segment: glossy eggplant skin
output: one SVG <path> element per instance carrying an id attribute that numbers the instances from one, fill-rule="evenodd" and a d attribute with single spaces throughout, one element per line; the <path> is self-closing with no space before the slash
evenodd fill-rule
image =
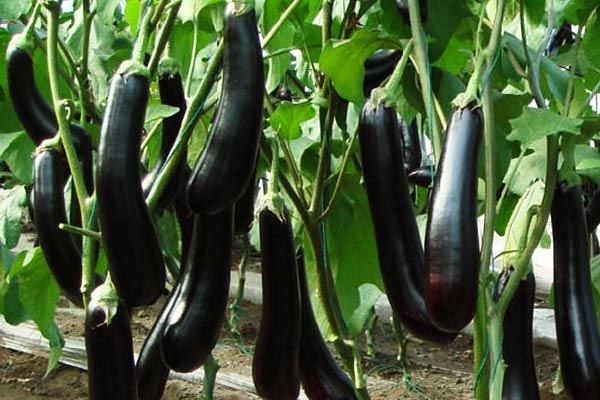
<path id="1" fill-rule="evenodd" d="M 88 368 L 88 395 L 90 400 L 105 400 L 109 399 L 134 400 L 138 399 L 134 362 L 132 335 L 130 327 L 130 319 L 127 308 L 121 301 L 111 322 L 107 324 L 107 316 L 104 309 L 93 300 L 87 306 L 85 321 L 85 338 Z"/>
<path id="2" fill-rule="evenodd" d="M 139 400 L 158 400 L 162 397 L 169 374 L 170 369 L 163 359 L 160 346 L 164 330 L 167 324 L 169 314 L 174 306 L 181 301 L 181 278 L 183 274 L 180 274 L 167 300 L 158 315 L 141 348 L 136 364 L 136 372 Z M 184 189 L 181 187 L 174 201 L 174 207 L 181 233 L 181 246 L 182 260 L 186 260 L 192 241 L 194 214 L 186 206 Z M 183 175 L 191 173 L 188 167 L 185 163 Z"/>
<path id="3" fill-rule="evenodd" d="M 111 82 L 107 106 L 101 129 L 96 176 L 96 189 L 98 214 L 103 244 L 105 248 L 111 277 L 119 295 L 130 307 L 151 304 L 163 293 L 166 275 L 161 251 L 154 225 L 147 208 L 142 191 L 139 168 L 139 152 L 146 108 L 149 94 L 149 80 L 141 74 L 125 72 L 115 74 Z"/>
<path id="4" fill-rule="evenodd" d="M 254 172 L 253 176 L 246 188 L 241 198 L 235 203 L 234 220 L 234 233 L 238 235 L 245 234 L 250 231 L 254 219 L 254 215 L 256 195 L 256 190 L 257 186 L 256 181 L 256 172 Z"/>
<path id="5" fill-rule="evenodd" d="M 33 190 L 33 211 L 38 241 L 51 272 L 63 293 L 70 301 L 79 307 L 83 307 L 82 293 L 80 289 L 82 273 L 81 258 L 81 252 L 72 234 L 59 228 L 59 223 L 68 223 L 65 209 L 64 190 L 65 181 L 69 174 L 68 166 L 63 154 L 53 149 L 42 149 L 34 157 Z"/>
<path id="6" fill-rule="evenodd" d="M 298 274 L 291 225 L 287 213 L 283 212 L 281 216 L 266 206 L 258 212 L 260 237 L 262 284 L 262 313 L 256 340 L 252 363 L 252 375 L 257 394 L 266 400 L 296 400 L 299 394 L 300 382 L 298 366 L 301 330 L 301 307 Z"/>
<path id="7" fill-rule="evenodd" d="M 161 103 L 167 105 L 175 107 L 179 109 L 176 113 L 164 119 L 162 123 L 162 135 L 159 156 L 153 169 L 144 176 L 142 186 L 144 188 L 145 198 L 160 170 L 163 166 L 174 144 L 181 127 L 182 121 L 187 108 L 184 90 L 181 76 L 179 72 L 175 72 L 170 69 L 165 69 L 160 75 L 158 79 L 158 86 Z M 186 161 L 180 163 L 173 174 L 157 203 L 156 210 L 159 214 L 172 204 L 179 191 L 179 187 L 185 185 L 184 174 L 184 170 Z M 187 148 L 186 146 L 181 159 L 187 160 Z"/>
<path id="8" fill-rule="evenodd" d="M 407 174 L 419 168 L 421 164 L 422 158 L 419 134 L 416 119 L 414 119 L 409 123 L 402 120 L 399 123 L 401 129 L 403 141 L 403 154 L 404 166 Z"/>
<path id="9" fill-rule="evenodd" d="M 229 208 L 214 215 L 195 215 L 190 250 L 181 273 L 178 299 L 169 312 L 161 340 L 160 348 L 166 365 L 177 372 L 189 372 L 201 366 L 210 354 L 217 342 L 225 315 L 229 292 L 231 254 L 233 235 L 233 209 Z"/>
<path id="10" fill-rule="evenodd" d="M 390 49 L 380 49 L 367 58 L 364 63 L 365 75 L 363 81 L 363 93 L 365 97 L 369 97 L 373 89 L 377 88 L 381 84 L 390 76 L 401 57 L 401 51 Z"/>
<path id="11" fill-rule="evenodd" d="M 312 307 L 305 269 L 303 252 L 300 248 L 296 254 L 299 282 L 302 314 L 301 315 L 301 327 L 299 361 L 298 365 L 301 384 L 307 397 L 311 400 L 356 400 L 352 382 L 332 356 L 320 332 Z"/>
<path id="12" fill-rule="evenodd" d="M 452 340 L 457 334 L 441 331 L 431 323 L 427 314 L 425 299 L 425 285 L 422 246 L 410 196 L 402 159 L 403 151 L 399 136 L 398 123 L 395 110 L 381 105 L 375 106 L 370 99 L 364 105 L 359 121 L 358 136 L 362 161 L 364 182 L 376 239 L 379 265 L 386 293 L 390 302 L 394 315 L 411 334 L 421 339 L 439 343 L 446 343 Z"/>
<path id="13" fill-rule="evenodd" d="M 561 371 L 565 387 L 575 399 L 600 399 L 600 338 L 591 286 L 589 255 L 589 246 L 580 186 L 569 186 L 563 182 L 557 185 L 552 204 L 551 211 L 554 263 L 554 302 L 557 339 Z"/>
<path id="14" fill-rule="evenodd" d="M 533 323 L 533 314 L 535 295 L 535 278 L 531 271 L 520 283 L 506 310 L 503 322 L 504 335 L 503 340 L 503 358 L 507 366 L 504 376 L 502 398 L 506 400 L 539 400 L 539 391 L 534 362 L 532 329 Z"/>
<path id="15" fill-rule="evenodd" d="M 483 117 L 480 110 L 467 107 L 454 111 L 446 132 L 440 159 L 436 174 L 429 208 L 425 239 L 426 301 L 428 314 L 433 324 L 440 329 L 450 332 L 459 332 L 470 322 L 474 315 L 478 290 L 479 258 L 479 241 L 477 223 L 477 163 L 479 146 L 483 127 Z"/>
<path id="16" fill-rule="evenodd" d="M 407 175 L 407 179 L 409 183 L 422 187 L 427 188 L 431 187 L 433 183 L 435 178 L 435 174 L 433 166 L 424 166 L 413 170 Z"/>
<path id="17" fill-rule="evenodd" d="M 11 47 L 7 53 L 7 80 L 10 97 L 16 114 L 26 132 L 36 145 L 39 145 L 42 141 L 55 135 L 57 131 L 57 124 L 53 109 L 50 106 L 42 96 L 36 85 L 33 67 L 33 61 L 29 53 L 22 49 L 17 47 Z"/>
<path id="18" fill-rule="evenodd" d="M 236 16 L 233 4 L 228 3 L 225 10 L 223 41 L 223 84 L 214 119 L 206 144 L 195 166 L 191 177 L 187 185 L 188 203 L 193 211 L 199 213 L 213 214 L 230 207 L 240 198 L 251 179 L 255 167 L 262 120 L 264 82 L 262 54 L 254 9 Z"/>
<path id="19" fill-rule="evenodd" d="M 36 85 L 32 57 L 28 52 L 11 43 L 8 49 L 6 58 L 7 72 L 7 84 L 11 101 L 16 114 L 24 129 L 33 142 L 38 145 L 44 140 L 55 136 L 58 131 L 58 123 L 53 109 L 40 93 Z M 77 124 L 69 124 L 74 143 L 79 155 L 91 154 L 91 141 L 86 131 Z"/>

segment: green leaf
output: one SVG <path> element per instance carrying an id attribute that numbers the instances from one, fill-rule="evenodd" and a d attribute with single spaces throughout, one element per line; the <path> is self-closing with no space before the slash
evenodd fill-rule
<path id="1" fill-rule="evenodd" d="M 512 159 L 505 177 L 505 182 L 508 186 L 511 192 L 521 197 L 534 180 L 542 180 L 545 178 L 546 168 L 546 149 L 545 144 L 541 144 L 533 150 L 533 152 L 523 157 L 520 163 L 519 163 L 517 158 Z M 506 182 L 506 179 L 512 175 L 514 170 L 513 178 L 511 182 Z"/>
<path id="2" fill-rule="evenodd" d="M 569 132 L 577 135 L 584 120 L 577 118 L 564 117 L 550 110 L 526 107 L 521 115 L 511 120 L 512 131 L 507 137 L 508 140 L 515 141 L 520 141 L 521 143 L 528 144 L 546 136 L 561 132 Z"/>
<path id="3" fill-rule="evenodd" d="M 25 132 L 21 131 L 15 133 L 0 135 L 0 159 L 5 162 L 16 179 L 24 184 L 30 184 L 33 180 L 32 172 L 33 168 L 33 162 L 32 155 L 35 149 L 35 145 Z"/>
<path id="4" fill-rule="evenodd" d="M 334 277 L 336 290 L 338 295 L 344 320 L 349 321 L 356 309 L 360 307 L 361 303 L 359 288 L 365 284 L 374 284 L 383 291 L 371 219 L 365 192 L 361 184 L 359 175 L 346 174 L 342 180 L 341 191 L 327 219 L 326 226 L 329 263 Z M 303 237 L 306 259 L 308 280 L 312 282 L 311 287 L 315 287 L 315 268 L 310 249 L 310 243 L 307 238 Z M 315 300 L 315 311 L 319 324 L 323 328 L 328 326 L 321 304 Z M 321 329 L 327 338 L 332 333 L 327 329 Z"/>
<path id="5" fill-rule="evenodd" d="M 12 22 L 19 19 L 22 16 L 26 14 L 31 7 L 33 2 L 32 0 L 11 1 L 7 0 L 2 0 L 4 1 L 0 1 L 0 22 Z"/>
<path id="6" fill-rule="evenodd" d="M 592 14 L 589 21 L 585 27 L 585 34 L 582 40 L 582 44 L 587 60 L 593 64 L 596 69 L 600 69 L 600 46 L 597 44 L 600 43 L 600 19 L 598 15 L 599 11 L 597 8 Z"/>
<path id="7" fill-rule="evenodd" d="M 46 263 L 43 253 L 38 246 L 25 252 L 20 253 L 11 269 L 11 274 L 14 274 L 13 280 L 18 280 L 18 297 L 19 303 L 22 307 L 22 312 L 26 313 L 28 319 L 32 319 L 43 336 L 49 340 L 50 352 L 46 373 L 50 373 L 56 366 L 64 345 L 64 341 L 54 320 L 57 302 L 60 295 L 59 289 Z M 18 306 L 13 305 L 14 310 L 18 310 Z"/>
<path id="8" fill-rule="evenodd" d="M 225 3 L 225 0 L 183 0 L 180 8 L 178 13 L 178 17 L 180 18 L 183 23 L 189 22 L 194 20 L 201 11 L 208 6 L 221 3 Z"/>
<path id="9" fill-rule="evenodd" d="M 0 241 L 9 248 L 13 248 L 17 245 L 21 232 L 21 224 L 22 210 L 26 200 L 26 193 L 23 186 L 16 186 L 10 189 L 0 189 Z"/>
<path id="10" fill-rule="evenodd" d="M 375 304 L 383 293 L 378 287 L 370 283 L 366 283 L 358 287 L 360 302 L 359 306 L 353 312 L 348 321 L 348 326 L 349 332 L 352 337 L 358 336 L 363 330 L 369 318 L 374 311 Z"/>
<path id="11" fill-rule="evenodd" d="M 516 261 L 520 256 L 522 249 L 519 245 L 526 242 L 521 242 L 525 234 L 528 237 L 533 227 L 533 220 L 528 219 L 528 214 L 533 206 L 540 205 L 544 192 L 544 184 L 538 180 L 531 184 L 520 198 L 515 207 L 507 225 L 505 239 L 504 252 L 502 258 L 502 268 L 506 269 L 512 266 L 514 267 Z"/>
<path id="12" fill-rule="evenodd" d="M 179 108 L 159 103 L 151 103 L 148 107 L 146 111 L 145 122 L 145 126 L 150 126 L 155 122 L 162 119 L 166 118 L 175 114 L 179 111 Z"/>
<path id="13" fill-rule="evenodd" d="M 366 58 L 378 49 L 391 48 L 399 48 L 399 44 L 391 37 L 384 33 L 371 30 L 362 29 L 355 32 L 350 39 L 338 41 L 333 41 L 327 42 L 321 54 L 319 64 L 322 72 L 330 77 L 336 90 L 343 98 L 353 102 L 360 103 L 364 100 L 363 90 L 362 89 L 365 72 L 364 67 L 364 62 Z"/>
<path id="14" fill-rule="evenodd" d="M 289 52 L 275 56 L 268 57 L 268 70 L 265 82 L 266 91 L 270 93 L 281 83 L 290 65 L 291 58 Z M 289 48 L 293 46 L 296 32 L 296 27 L 300 24 L 294 24 L 289 20 L 287 20 L 279 27 L 277 32 L 266 46 L 266 52 L 272 53 L 285 48 Z M 265 1 L 262 12 L 262 31 L 265 36 L 277 22 L 288 5 L 287 2 L 277 1 Z"/>
<path id="15" fill-rule="evenodd" d="M 42 334 L 48 339 L 49 343 L 50 351 L 46 371 L 43 377 L 46 377 L 55 369 L 58 364 L 65 343 L 59 328 L 54 321 Z"/>
<path id="16" fill-rule="evenodd" d="M 17 325 L 28 320 L 29 316 L 20 299 L 19 292 L 19 283 L 17 278 L 13 279 L 0 281 L 0 315 L 1 313 L 8 324 Z"/>
<path id="17" fill-rule="evenodd" d="M 464 1 L 428 0 L 428 18 L 424 28 L 428 37 L 429 53 L 430 61 L 435 62 L 443 53 L 450 39 L 455 35 L 455 31 L 460 28 L 461 22 L 472 14 Z"/>
<path id="18" fill-rule="evenodd" d="M 315 107 L 308 101 L 293 103 L 284 101 L 279 104 L 271 115 L 269 119 L 270 124 L 280 137 L 290 140 L 296 139 L 301 136 L 301 124 L 315 117 L 316 113 Z"/>
<path id="19" fill-rule="evenodd" d="M 27 312 L 43 334 L 47 333 L 54 321 L 54 315 L 58 298 L 60 294 L 58 286 L 47 265 L 43 254 L 39 246 L 27 251 L 23 260 L 23 267 L 19 273 L 19 296 L 22 303 Z"/>
<path id="20" fill-rule="evenodd" d="M 141 2 L 136 0 L 127 0 L 125 8 L 125 19 L 132 32 L 137 31 L 139 22 L 140 10 Z"/>

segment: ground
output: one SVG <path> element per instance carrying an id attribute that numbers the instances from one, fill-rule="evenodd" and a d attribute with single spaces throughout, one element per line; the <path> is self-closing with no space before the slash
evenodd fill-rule
<path id="1" fill-rule="evenodd" d="M 443 347 L 421 343 L 411 343 L 409 353 L 412 369 L 410 374 L 412 385 L 406 385 L 403 380 L 403 373 L 396 360 L 397 344 L 389 324 L 377 323 L 373 331 L 376 354 L 372 357 L 365 356 L 365 370 L 369 376 L 371 398 L 375 400 L 388 399 L 442 399 L 453 400 L 473 398 L 472 339 L 466 335 L 461 335 L 450 345 Z M 0 399 L 13 400 L 74 400 L 87 398 L 87 380 L 85 371 L 61 365 L 43 380 L 47 362 L 44 358 L 0 348 Z M 243 306 L 240 323 L 241 338 L 232 336 L 225 328 L 214 354 L 221 367 L 220 372 L 251 376 L 252 347 L 261 311 L 259 306 L 246 302 Z M 539 347 L 535 347 L 537 372 L 542 400 L 556 400 L 567 399 L 564 395 L 551 395 L 551 386 L 558 363 L 558 358 L 555 350 Z M 135 309 L 132 315 L 132 327 L 135 349 L 139 349 L 164 299 L 160 298 L 158 303 L 150 307 Z M 169 380 L 163 399 L 176 400 L 197 399 L 201 389 L 201 384 Z M 83 319 L 76 313 L 59 313 L 56 320 L 65 335 L 81 336 L 83 331 Z M 217 386 L 215 392 L 215 400 L 238 400 L 255 398 L 245 393 Z M 372 385 L 376 379 L 378 384 Z"/>

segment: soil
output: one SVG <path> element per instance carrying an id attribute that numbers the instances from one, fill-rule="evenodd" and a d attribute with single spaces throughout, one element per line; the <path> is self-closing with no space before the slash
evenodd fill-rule
<path id="1" fill-rule="evenodd" d="M 369 392 L 373 400 L 392 399 L 444 399 L 453 400 L 473 398 L 473 365 L 472 339 L 466 335 L 459 335 L 455 341 L 444 347 L 411 341 L 408 350 L 410 369 L 409 375 L 405 374 L 397 358 L 398 344 L 389 323 L 377 322 L 373 328 L 374 355 L 368 356 L 365 352 L 363 368 L 368 375 Z M 48 377 L 44 378 L 47 360 L 41 357 L 0 348 L 0 399 L 15 400 L 71 400 L 87 398 L 87 379 L 85 371 L 60 364 Z M 261 307 L 244 301 L 240 315 L 239 328 L 241 335 L 233 335 L 224 328 L 218 345 L 213 354 L 220 366 L 219 372 L 234 373 L 251 378 L 251 365 L 253 342 L 260 317 Z M 535 354 L 541 399 L 551 400 L 568 399 L 563 395 L 552 395 L 551 388 L 558 362 L 556 350 L 536 346 Z M 132 314 L 132 328 L 135 350 L 138 351 L 165 298 L 161 298 L 154 306 L 134 310 Z M 172 379 L 167 384 L 163 399 L 198 399 L 202 389 L 202 384 Z M 57 321 L 64 335 L 82 336 L 83 328 L 82 315 L 78 309 L 73 312 L 57 313 Z M 233 390 L 217 385 L 214 392 L 216 400 L 231 400 L 252 399 L 256 397 L 243 392 Z"/>

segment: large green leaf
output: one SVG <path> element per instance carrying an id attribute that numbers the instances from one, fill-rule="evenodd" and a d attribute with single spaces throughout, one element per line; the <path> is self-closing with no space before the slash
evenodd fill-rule
<path id="1" fill-rule="evenodd" d="M 316 113 L 315 106 L 307 101 L 297 103 L 293 103 L 284 101 L 280 103 L 271 115 L 269 121 L 273 129 L 277 132 L 280 137 L 290 140 L 296 139 L 301 136 L 301 124 L 315 117 Z"/>
<path id="2" fill-rule="evenodd" d="M 18 278 L 6 279 L 0 282 L 0 314 L 3 315 L 6 322 L 12 325 L 17 325 L 30 319 L 28 314 L 20 299 L 19 292 L 20 291 Z"/>
<path id="3" fill-rule="evenodd" d="M 9 248 L 13 248 L 17 245 L 21 232 L 21 224 L 22 210 L 26 200 L 26 193 L 23 186 L 16 186 L 10 189 L 0 189 L 0 242 Z"/>
<path id="4" fill-rule="evenodd" d="M 31 0 L 22 0 L 18 1 L 2 0 L 0 3 L 0 22 L 4 23 L 8 22 L 12 22 L 19 19 L 22 16 L 26 14 L 32 5 L 33 1 Z"/>
<path id="5" fill-rule="evenodd" d="M 5 161 L 13 175 L 23 184 L 30 184 L 32 181 L 32 166 L 33 161 L 31 156 L 35 149 L 35 145 L 27 135 L 23 131 L 13 133 L 0 135 L 0 160 Z"/>
<path id="6" fill-rule="evenodd" d="M 373 230 L 365 192 L 360 182 L 360 176 L 347 174 L 342 181 L 342 188 L 327 220 L 325 229 L 327 237 L 327 247 L 329 258 L 329 264 L 333 274 L 343 316 L 347 324 L 353 321 L 353 333 L 357 334 L 364 327 L 359 323 L 364 320 L 364 313 L 360 311 L 361 303 L 361 295 L 359 288 L 365 284 L 373 284 L 383 291 L 383 287 L 379 270 Z M 305 251 L 309 281 L 311 281 L 311 287 L 315 287 L 315 277 L 314 263 L 311 252 Z M 328 327 L 321 304 L 317 301 L 315 305 L 317 318 L 321 327 Z M 372 303 L 372 291 L 368 297 L 370 301 L 362 301 L 363 309 L 367 303 Z M 305 249 L 311 248 L 309 242 L 305 236 L 304 241 Z M 331 333 L 328 329 L 323 329 L 327 336 Z M 359 319 L 356 315 L 363 315 Z"/>
<path id="7" fill-rule="evenodd" d="M 46 263 L 43 253 L 38 246 L 25 252 L 23 257 L 19 257 L 14 263 L 23 263 L 12 267 L 18 270 L 19 290 L 19 299 L 28 316 L 33 320 L 43 336 L 49 340 L 50 355 L 46 373 L 48 373 L 56 366 L 64 345 L 64 341 L 54 320 L 57 302 L 60 295 L 59 288 Z"/>
<path id="8" fill-rule="evenodd" d="M 43 253 L 38 246 L 26 252 L 25 257 L 22 258 L 23 265 L 18 274 L 20 291 L 20 298 L 22 303 L 30 316 L 43 334 L 48 331 L 53 323 L 56 304 L 60 294 L 58 286 L 47 265 Z"/>
<path id="9" fill-rule="evenodd" d="M 363 29 L 355 32 L 350 39 L 338 41 L 331 41 L 326 44 L 321 54 L 319 62 L 321 70 L 331 79 L 335 88 L 341 97 L 356 103 L 360 103 L 364 100 L 363 89 L 363 80 L 365 75 L 364 62 L 366 58 L 378 49 L 393 48 L 399 48 L 399 44 L 395 39 L 383 32 L 372 30 Z"/>
<path id="10" fill-rule="evenodd" d="M 548 109 L 543 109 L 526 107 L 520 116 L 510 121 L 513 131 L 507 136 L 507 140 L 518 141 L 526 145 L 546 136 L 561 132 L 566 132 L 578 134 L 583 120 L 578 118 L 565 117 Z"/>
<path id="11" fill-rule="evenodd" d="M 465 0 L 454 1 L 438 0 L 428 0 L 428 16 L 427 21 L 424 27 L 427 34 L 429 47 L 428 51 L 430 60 L 434 62 L 442 55 L 448 43 L 454 35 L 456 30 L 460 25 L 463 20 L 471 15 L 470 11 Z"/>
<path id="12" fill-rule="evenodd" d="M 513 158 L 510 163 L 509 167 L 504 180 L 511 192 L 519 196 L 523 195 L 532 182 L 545 179 L 546 169 L 546 149 L 545 140 L 541 140 L 533 144 L 532 149 L 533 151 L 522 158 L 519 163 L 518 158 Z M 506 182 L 507 177 L 512 177 L 511 182 Z"/>
<path id="13" fill-rule="evenodd" d="M 374 313 L 374 306 L 383 293 L 376 285 L 369 283 L 365 283 L 358 287 L 360 302 L 358 307 L 354 311 L 348 320 L 348 329 L 351 336 L 356 337 L 362 332 L 369 318 Z"/>

